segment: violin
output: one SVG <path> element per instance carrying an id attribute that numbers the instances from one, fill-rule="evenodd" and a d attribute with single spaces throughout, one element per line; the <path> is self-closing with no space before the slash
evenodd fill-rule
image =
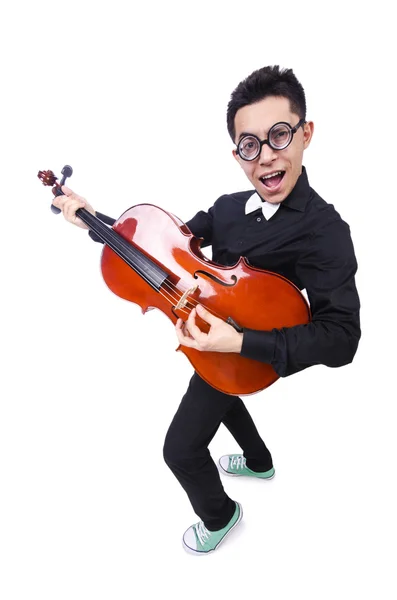
<path id="1" fill-rule="evenodd" d="M 309 323 L 311 318 L 309 305 L 300 291 L 292 282 L 278 274 L 254 267 L 242 256 L 234 266 L 221 266 L 208 259 L 200 250 L 202 239 L 194 237 L 187 226 L 176 216 L 154 205 L 145 203 L 135 205 L 124 212 L 111 228 L 83 208 L 77 209 L 76 214 L 104 243 L 101 258 L 101 273 L 108 287 L 117 295 L 140 306 L 144 315 L 151 308 L 159 308 L 175 325 L 179 317 L 184 321 L 199 303 L 213 315 L 223 320 L 241 333 L 246 328 L 257 330 L 269 330 Z M 217 390 L 232 395 L 248 395 L 264 389 L 276 381 L 279 377 L 271 365 L 244 357 L 237 353 L 205 352 L 179 345 L 178 350 L 184 353 L 200 377 Z M 38 176 L 44 185 L 51 186 L 54 196 L 63 195 L 61 187 L 72 173 L 72 168 L 66 165 L 62 171 L 63 179 L 58 183 L 53 171 L 39 171 Z M 210 326 L 197 316 L 196 323 L 203 332 L 208 333 Z M 60 212 L 53 204 L 54 212 Z"/>

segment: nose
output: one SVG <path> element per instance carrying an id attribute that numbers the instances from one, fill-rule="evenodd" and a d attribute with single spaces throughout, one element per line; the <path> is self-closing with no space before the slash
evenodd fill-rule
<path id="1" fill-rule="evenodd" d="M 277 157 L 277 151 L 272 148 L 267 144 L 263 144 L 259 157 L 259 164 L 264 165 L 266 165 L 274 161 Z"/>

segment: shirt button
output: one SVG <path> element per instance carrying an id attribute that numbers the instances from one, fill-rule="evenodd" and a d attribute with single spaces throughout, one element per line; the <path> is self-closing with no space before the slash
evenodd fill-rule
<path id="1" fill-rule="evenodd" d="M 260 222 L 262 220 L 261 217 L 257 217 L 256 221 L 257 219 L 257 222 Z"/>

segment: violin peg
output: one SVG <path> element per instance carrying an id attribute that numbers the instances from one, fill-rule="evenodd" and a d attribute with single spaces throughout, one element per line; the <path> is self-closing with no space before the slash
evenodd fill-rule
<path id="1" fill-rule="evenodd" d="M 51 170 L 46 170 L 48 171 L 39 171 L 38 173 L 38 177 L 43 184 L 43 185 L 48 186 L 52 186 L 56 184 L 57 179 L 55 175 Z"/>
<path id="2" fill-rule="evenodd" d="M 38 171 L 38 177 L 42 183 L 46 186 L 52 186 L 52 192 L 55 197 L 63 195 L 61 188 L 64 184 L 67 178 L 73 174 L 73 168 L 69 165 L 65 165 L 61 172 L 63 176 L 60 182 L 57 184 L 57 178 L 51 170 L 43 171 Z M 51 207 L 51 211 L 56 214 L 60 214 L 61 210 L 52 204 Z"/>

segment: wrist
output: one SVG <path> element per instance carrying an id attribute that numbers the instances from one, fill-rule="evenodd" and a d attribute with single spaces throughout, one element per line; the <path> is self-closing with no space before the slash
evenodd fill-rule
<path id="1" fill-rule="evenodd" d="M 236 340 L 234 353 L 235 352 L 239 354 L 241 353 L 243 341 L 243 333 L 240 333 L 236 332 Z"/>

